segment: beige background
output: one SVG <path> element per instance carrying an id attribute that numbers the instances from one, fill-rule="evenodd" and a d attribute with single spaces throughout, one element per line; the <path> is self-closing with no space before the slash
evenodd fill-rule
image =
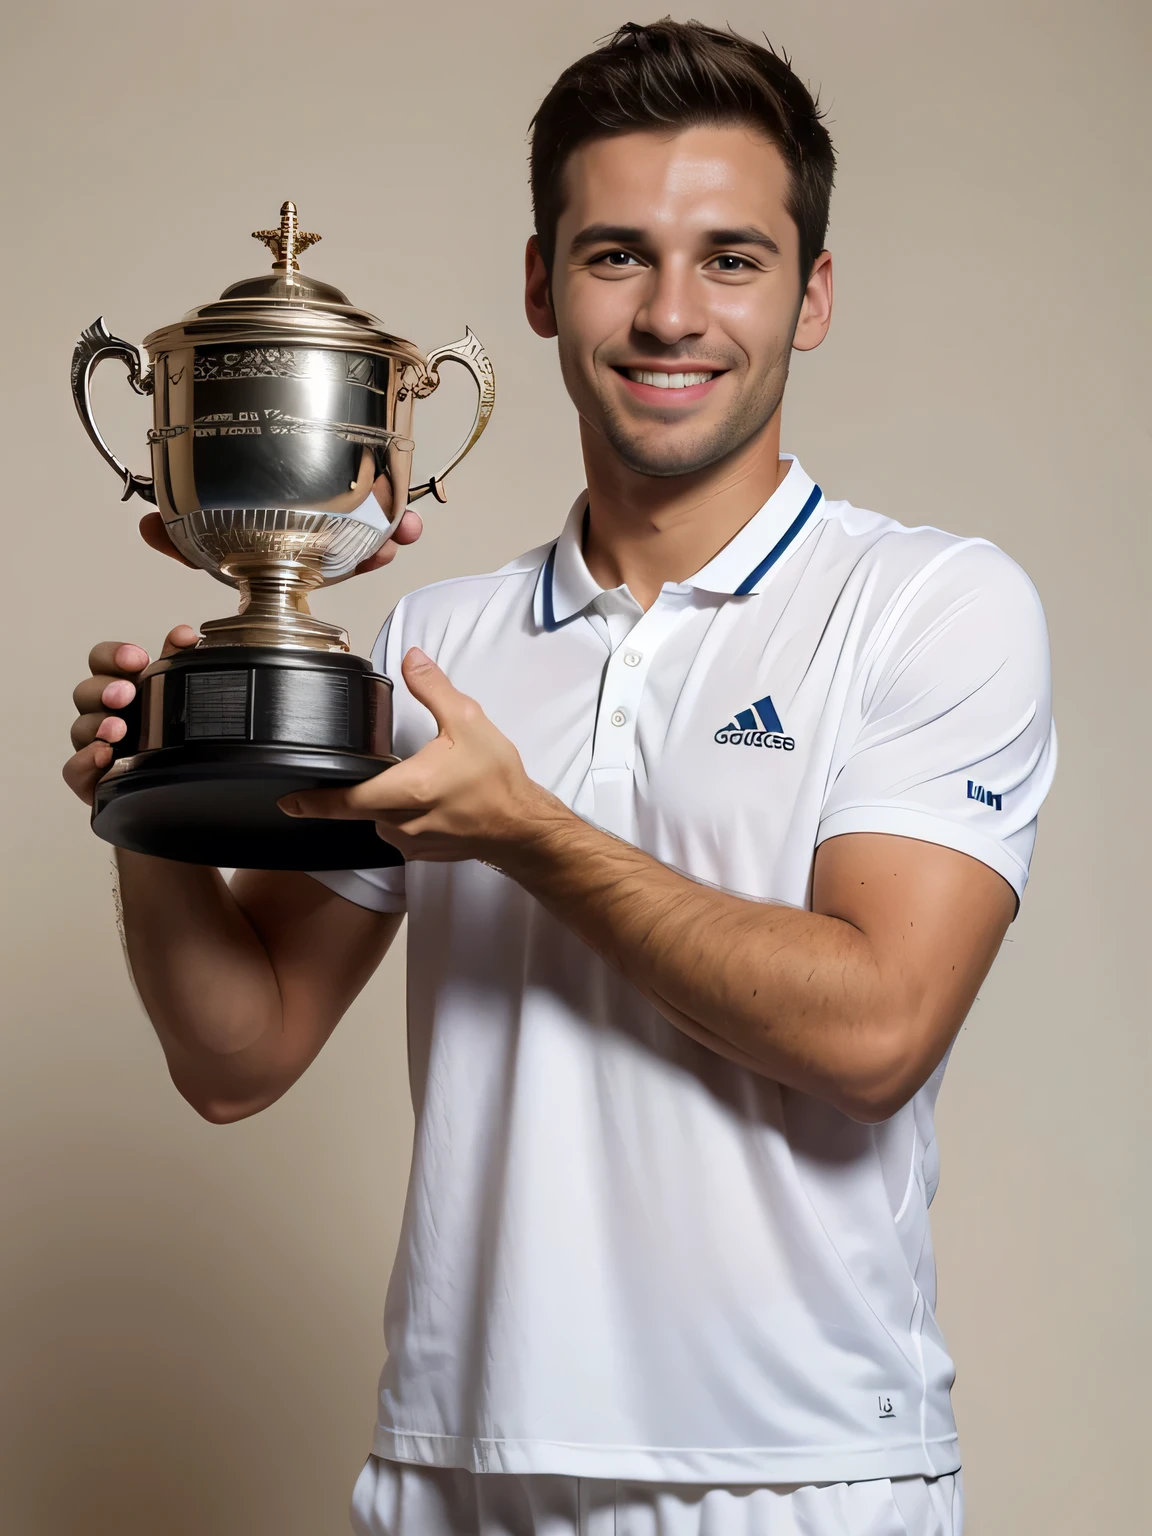
<path id="1" fill-rule="evenodd" d="M 450 574 L 492 567 L 553 531 L 581 483 L 573 421 L 549 346 L 531 337 L 520 311 L 520 251 L 529 226 L 524 130 L 557 71 L 630 13 L 623 0 L 464 2 L 43 0 L 10 13 L 4 54 L 5 246 L 5 594 L 9 698 L 4 805 L 11 843 L 2 1123 L 6 1405 L 0 1527 L 7 1536 L 323 1536 L 344 1531 L 346 1494 L 368 1444 L 381 1349 L 379 1319 L 405 1181 L 410 1129 L 402 1050 L 403 960 L 390 959 L 303 1082 L 264 1116 L 226 1129 L 202 1124 L 175 1094 L 119 961 L 106 852 L 59 781 L 73 687 L 92 641 L 113 635 L 155 646 L 169 625 L 226 612 L 229 593 L 149 552 L 74 417 L 66 380 L 73 339 L 98 314 L 133 340 L 264 264 L 247 234 L 291 195 L 325 242 L 306 262 L 425 348 L 475 327 L 495 359 L 499 400 L 492 428 L 416 547 L 386 573 L 324 594 L 319 610 L 349 623 L 361 650 L 400 591 Z M 841 160 L 832 231 L 839 292 L 830 341 L 794 368 L 784 439 L 833 496 L 997 541 L 1032 573 L 1051 620 L 1062 759 L 1023 912 L 957 1046 L 940 1105 L 943 1183 L 935 1210 L 943 1321 L 955 1355 L 972 1536 L 1135 1531 L 1144 1489 L 1146 1292 L 1137 1255 L 1147 1058 L 1146 659 L 1139 656 L 1147 563 L 1145 352 L 1136 360 L 1150 230 L 1142 201 L 1148 126 L 1136 113 L 1148 66 L 1147 12 L 1109 0 L 917 2 L 910 0 L 698 0 L 694 14 L 779 40 L 822 91 Z M 109 432 L 140 468 L 147 409 L 109 366 L 96 392 Z M 467 387 L 455 375 L 420 416 L 420 444 L 431 470 L 467 419 Z"/>

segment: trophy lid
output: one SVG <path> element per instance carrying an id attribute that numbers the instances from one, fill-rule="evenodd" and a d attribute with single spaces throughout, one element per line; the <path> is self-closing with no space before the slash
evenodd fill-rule
<path id="1" fill-rule="evenodd" d="M 300 271 L 298 255 L 321 239 L 321 235 L 300 230 L 296 205 L 288 200 L 281 207 L 279 229 L 253 231 L 253 237 L 267 245 L 275 258 L 270 272 L 229 285 L 217 299 L 187 312 L 180 321 L 150 333 L 143 342 L 151 358 L 185 345 L 265 344 L 343 349 L 385 355 L 423 368 L 425 362 L 415 345 L 386 331 L 375 315 L 353 306 L 341 290 Z"/>

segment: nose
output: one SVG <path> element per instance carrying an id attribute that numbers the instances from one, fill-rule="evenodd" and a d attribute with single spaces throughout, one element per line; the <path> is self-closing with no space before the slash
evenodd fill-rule
<path id="1" fill-rule="evenodd" d="M 690 262 L 672 260 L 651 266 L 642 301 L 633 322 L 637 330 L 650 335 L 664 345 L 671 346 L 691 337 L 704 335 L 708 327 L 708 318 L 699 280 Z"/>

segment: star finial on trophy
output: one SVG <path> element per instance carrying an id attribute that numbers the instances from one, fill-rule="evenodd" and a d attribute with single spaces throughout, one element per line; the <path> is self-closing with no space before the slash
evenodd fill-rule
<path id="1" fill-rule="evenodd" d="M 252 232 L 252 237 L 265 243 L 274 254 L 273 270 L 299 271 L 298 255 L 322 238 L 319 234 L 301 231 L 298 226 L 297 209 L 293 201 L 284 201 L 280 211 L 280 228 L 275 230 L 260 230 Z"/>

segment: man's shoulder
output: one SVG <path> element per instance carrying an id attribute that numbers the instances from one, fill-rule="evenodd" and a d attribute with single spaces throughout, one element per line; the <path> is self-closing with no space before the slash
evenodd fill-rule
<path id="1" fill-rule="evenodd" d="M 968 591 L 1038 601 L 1029 577 L 1011 556 L 987 538 L 950 532 L 930 524 L 908 524 L 840 500 L 827 505 L 825 516 L 825 559 L 866 579 L 877 594 L 905 605 L 919 594 Z"/>

